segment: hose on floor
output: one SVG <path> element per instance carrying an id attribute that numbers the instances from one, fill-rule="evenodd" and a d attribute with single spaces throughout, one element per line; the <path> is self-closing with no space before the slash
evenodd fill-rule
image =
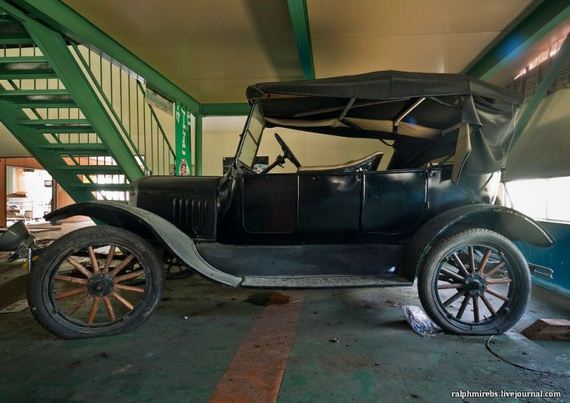
<path id="1" fill-rule="evenodd" d="M 513 362 L 503 357 L 498 353 L 492 350 L 491 346 L 491 342 L 495 337 L 495 335 L 491 335 L 486 341 L 485 345 L 487 350 L 493 355 L 497 358 L 504 362 L 508 364 L 516 367 L 522 369 L 538 373 L 545 374 L 552 374 L 561 375 L 555 373 L 551 371 L 543 371 L 532 368 L 526 367 L 522 365 Z"/>

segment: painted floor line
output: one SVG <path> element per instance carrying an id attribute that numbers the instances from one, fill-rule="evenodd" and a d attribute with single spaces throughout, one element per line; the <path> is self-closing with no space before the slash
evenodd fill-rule
<path id="1" fill-rule="evenodd" d="M 267 403 L 276 401 L 281 383 L 295 335 L 300 312 L 303 300 L 303 294 L 299 292 L 287 292 L 291 302 L 281 305 L 267 305 L 256 319 L 250 332 L 239 348 L 232 361 L 219 381 L 215 390 L 208 403 Z"/>

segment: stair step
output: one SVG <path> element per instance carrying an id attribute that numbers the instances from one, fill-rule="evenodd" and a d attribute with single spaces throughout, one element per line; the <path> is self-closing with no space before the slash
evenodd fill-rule
<path id="1" fill-rule="evenodd" d="M 94 133 L 93 128 L 88 120 L 84 119 L 38 119 L 34 120 L 22 120 L 18 121 L 18 124 L 35 128 L 43 133 Z"/>
<path id="2" fill-rule="evenodd" d="M 120 167 L 116 165 L 70 165 L 67 166 L 56 168 L 63 171 L 70 171 L 75 173 L 86 174 L 125 174 Z"/>
<path id="3" fill-rule="evenodd" d="M 43 145 L 39 148 L 52 151 L 62 154 L 66 154 L 71 152 L 78 156 L 91 155 L 95 154 L 96 155 L 105 156 L 110 154 L 105 146 L 105 145 L 97 143 L 53 143 L 55 144 Z"/>
<path id="4" fill-rule="evenodd" d="M 22 24 L 8 16 L 2 15 L 0 18 L 0 45 L 29 45 L 33 44 L 33 41 Z"/>
<path id="5" fill-rule="evenodd" d="M 0 91 L 0 98 L 4 99 L 17 105 L 21 108 L 63 108 L 76 107 L 75 102 L 67 90 L 63 89 L 44 89 L 40 90 L 22 90 Z"/>
<path id="6" fill-rule="evenodd" d="M 24 34 L 8 34 L 2 33 L 2 36 L 0 36 L 0 45 L 8 47 L 12 45 L 12 46 L 33 45 L 34 43 L 31 37 L 27 36 Z"/>
<path id="7" fill-rule="evenodd" d="M 57 78 L 57 76 L 49 64 L 48 60 L 43 56 L 21 56 L 17 57 L 0 57 L 0 79 L 23 79 L 46 78 Z"/>
<path id="8" fill-rule="evenodd" d="M 129 184 L 112 184 L 92 183 L 80 183 L 71 185 L 75 188 L 92 189 L 92 190 L 101 191 L 107 190 L 108 191 L 127 191 L 131 188 Z"/>

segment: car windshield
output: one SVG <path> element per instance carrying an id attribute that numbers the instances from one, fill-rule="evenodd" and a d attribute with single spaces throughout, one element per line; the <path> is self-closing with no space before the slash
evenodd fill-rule
<path id="1" fill-rule="evenodd" d="M 261 140 L 262 133 L 264 128 L 264 122 L 258 105 L 255 105 L 252 110 L 248 119 L 242 138 L 237 158 L 241 163 L 249 168 L 253 168 L 254 162 Z"/>

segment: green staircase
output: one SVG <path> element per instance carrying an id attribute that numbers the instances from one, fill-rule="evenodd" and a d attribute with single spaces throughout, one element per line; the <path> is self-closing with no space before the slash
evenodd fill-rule
<path id="1" fill-rule="evenodd" d="M 8 7 L 0 13 L 0 120 L 29 152 L 35 157 L 76 202 L 99 199 L 127 200 L 129 184 L 145 175 L 170 175 L 174 164 L 174 153 L 154 109 L 145 101 L 146 91 L 144 79 L 91 46 L 77 43 L 43 25 L 17 10 Z"/>

